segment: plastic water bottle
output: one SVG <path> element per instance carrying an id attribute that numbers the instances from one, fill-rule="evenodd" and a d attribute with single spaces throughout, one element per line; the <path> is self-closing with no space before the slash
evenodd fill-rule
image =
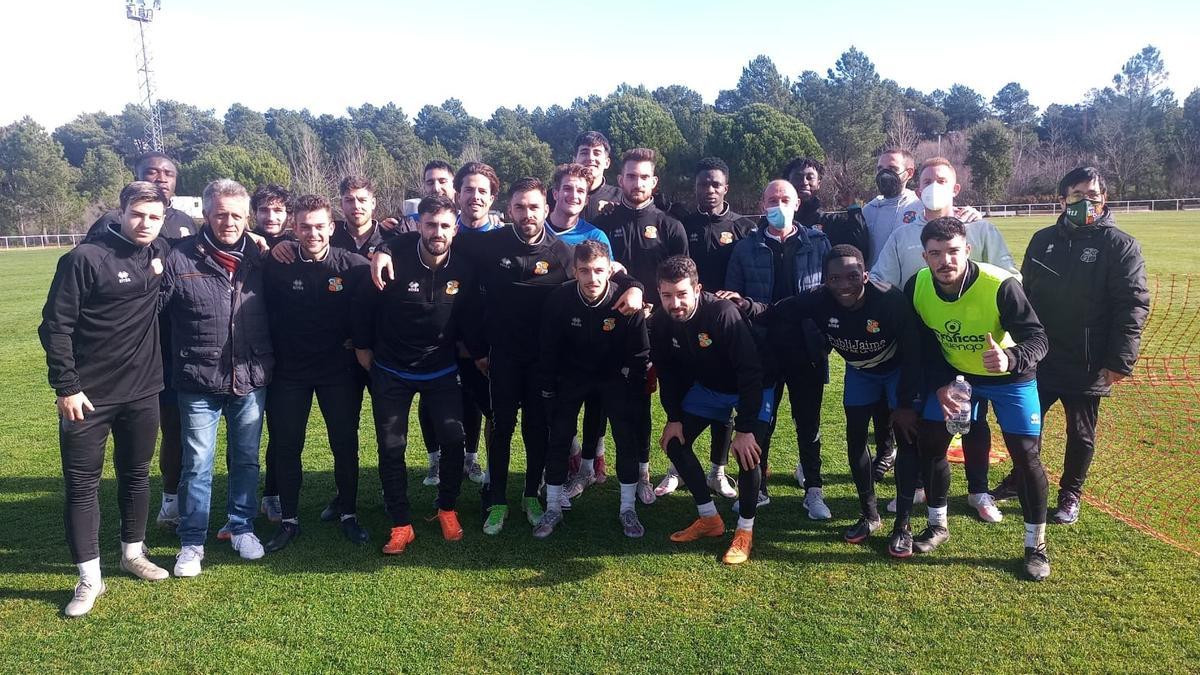
<path id="1" fill-rule="evenodd" d="M 965 435 L 969 432 L 971 424 L 971 406 L 972 388 L 962 375 L 957 375 L 955 381 L 950 385 L 949 394 L 950 398 L 959 403 L 959 411 L 952 416 L 946 418 L 946 428 L 952 435 L 956 434 Z"/>

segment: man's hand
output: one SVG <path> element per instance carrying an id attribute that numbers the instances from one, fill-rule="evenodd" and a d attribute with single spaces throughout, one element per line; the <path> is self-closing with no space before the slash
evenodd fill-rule
<path id="1" fill-rule="evenodd" d="M 982 214 L 977 210 L 970 206 L 955 207 L 954 216 L 965 224 L 978 221 L 982 219 Z"/>
<path id="2" fill-rule="evenodd" d="M 1104 368 L 1100 371 L 1103 376 L 1107 385 L 1112 386 L 1127 378 L 1128 376 L 1124 374 Z"/>
<path id="3" fill-rule="evenodd" d="M 627 268 L 622 264 L 616 261 L 610 261 L 610 276 L 614 276 L 621 273 L 624 273 L 628 274 Z"/>
<path id="4" fill-rule="evenodd" d="M 56 400 L 56 405 L 60 415 L 64 419 L 68 421 L 84 421 L 84 412 L 94 412 L 95 408 L 83 391 L 69 396 L 58 396 Z"/>
<path id="5" fill-rule="evenodd" d="M 384 290 L 388 280 L 394 279 L 394 270 L 391 256 L 387 253 L 378 249 L 371 260 L 371 275 L 374 285 L 380 290 Z"/>
<path id="6" fill-rule="evenodd" d="M 247 231 L 246 233 L 253 243 L 257 245 L 261 253 L 265 253 L 269 252 L 271 248 L 266 238 L 253 232 Z"/>
<path id="7" fill-rule="evenodd" d="M 270 250 L 270 256 L 278 262 L 285 264 L 290 264 L 296 260 L 298 248 L 298 244 L 290 241 L 283 241 Z"/>
<path id="8" fill-rule="evenodd" d="M 379 225 L 384 231 L 391 232 L 397 229 L 400 223 L 398 219 L 394 217 L 390 217 L 379 221 Z"/>
<path id="9" fill-rule="evenodd" d="M 367 349 L 355 349 L 355 356 L 357 361 L 362 368 L 367 371 L 370 371 L 373 363 L 373 350 Z"/>
<path id="10" fill-rule="evenodd" d="M 677 439 L 682 445 L 686 442 L 683 435 L 682 424 L 679 422 L 668 422 L 664 427 L 659 441 L 661 449 L 666 452 L 668 444 L 673 439 Z"/>
<path id="11" fill-rule="evenodd" d="M 747 300 L 746 300 L 738 293 L 734 291 L 724 290 L 719 290 L 714 293 L 719 298 L 733 302 L 740 310 L 746 311 L 750 304 Z"/>
<path id="12" fill-rule="evenodd" d="M 490 361 L 489 357 L 482 357 L 474 361 L 477 368 L 485 377 L 489 376 Z"/>
<path id="13" fill-rule="evenodd" d="M 501 214 L 493 213 L 489 212 L 487 219 L 487 224 L 493 228 L 501 226 L 504 224 Z"/>
<path id="14" fill-rule="evenodd" d="M 749 470 L 753 469 L 758 465 L 761 454 L 761 450 L 753 434 L 749 432 L 736 432 L 731 443 L 730 448 L 737 458 L 742 468 Z"/>
<path id="15" fill-rule="evenodd" d="M 625 316 L 630 316 L 642 310 L 643 306 L 643 294 L 641 289 L 637 288 L 630 288 L 624 292 L 613 306 L 614 309 Z"/>
<path id="16" fill-rule="evenodd" d="M 918 418 L 916 410 L 909 408 L 901 408 L 894 410 L 891 414 L 891 424 L 899 436 L 904 440 L 911 443 L 916 441 Z"/>
<path id="17" fill-rule="evenodd" d="M 937 390 L 936 395 L 943 412 L 944 419 L 949 419 L 957 414 L 961 410 L 961 405 L 950 396 L 951 385 L 947 384 Z"/>
<path id="18" fill-rule="evenodd" d="M 986 336 L 988 347 L 983 354 L 983 363 L 986 370 L 992 373 L 1007 373 L 1010 364 L 1008 356 L 1004 349 L 998 344 L 994 340 L 990 332 Z"/>

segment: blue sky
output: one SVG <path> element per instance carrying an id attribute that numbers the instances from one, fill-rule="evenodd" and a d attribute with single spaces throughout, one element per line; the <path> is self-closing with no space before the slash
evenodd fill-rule
<path id="1" fill-rule="evenodd" d="M 474 1 L 411 2 L 302 0 L 166 0 L 151 30 L 159 95 L 223 112 L 234 101 L 261 110 L 284 107 L 339 114 L 348 106 L 393 101 L 413 117 L 422 105 L 457 96 L 471 113 L 486 119 L 497 106 L 569 104 L 576 96 L 608 93 L 622 81 L 651 87 L 681 82 L 713 101 L 720 90 L 733 87 L 744 65 L 758 53 L 768 54 L 787 77 L 809 69 L 824 73 L 851 44 L 869 55 L 882 76 L 927 91 L 961 82 L 990 97 L 1009 80 L 1023 83 L 1036 105 L 1078 102 L 1090 88 L 1106 86 L 1125 60 L 1149 43 L 1161 49 L 1179 100 L 1200 84 L 1200 1 L 1146 0 L 1115 2 L 929 2 L 925 3 L 831 2 L 724 1 L 575 3 Z M 123 0 L 62 0 L 53 4 L 13 0 L 0 7 L 0 22 L 7 30 L 0 48 L 7 94 L 0 98 L 0 125 L 29 114 L 50 129 L 85 111 L 117 112 L 136 96 L 134 23 L 124 17 Z"/>

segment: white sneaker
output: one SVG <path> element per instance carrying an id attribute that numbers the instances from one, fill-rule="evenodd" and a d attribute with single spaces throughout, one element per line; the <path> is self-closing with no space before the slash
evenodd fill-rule
<path id="1" fill-rule="evenodd" d="M 439 467 L 439 462 L 436 460 L 429 463 L 426 477 L 422 480 L 424 486 L 436 486 L 440 484 Z"/>
<path id="2" fill-rule="evenodd" d="M 98 580 L 95 585 L 81 579 L 75 587 L 74 596 L 64 609 L 64 616 L 71 618 L 79 617 L 85 615 L 91 611 L 97 599 L 107 591 L 106 586 L 102 580 Z"/>
<path id="3" fill-rule="evenodd" d="M 914 493 L 913 505 L 922 504 L 926 502 L 926 494 L 924 488 L 917 488 Z M 886 510 L 890 513 L 895 513 L 897 510 L 897 499 L 893 498 L 886 506 Z"/>
<path id="4" fill-rule="evenodd" d="M 595 473 L 587 473 L 582 470 L 566 484 L 563 488 L 563 495 L 570 500 L 581 495 L 586 488 L 596 483 L 596 478 Z"/>
<path id="5" fill-rule="evenodd" d="M 177 497 L 172 497 L 168 500 L 166 495 L 164 494 L 160 510 L 155 521 L 160 525 L 170 527 L 177 527 L 179 523 L 180 517 Z"/>
<path id="6" fill-rule="evenodd" d="M 799 487 L 804 488 L 805 476 L 803 468 L 800 464 L 797 464 L 796 468 L 793 474 L 798 483 Z"/>
<path id="7" fill-rule="evenodd" d="M 808 517 L 813 520 L 825 520 L 831 518 L 831 513 L 824 501 L 822 488 L 818 487 L 808 488 L 804 501 L 804 505 L 808 512 Z"/>
<path id="8" fill-rule="evenodd" d="M 122 554 L 120 562 L 120 568 L 125 571 L 143 580 L 152 581 L 164 580 L 170 576 L 166 570 L 151 562 L 144 554 L 132 559 L 127 559 Z"/>
<path id="9" fill-rule="evenodd" d="M 464 474 L 472 483 L 481 484 L 484 482 L 484 473 L 482 467 L 476 462 L 466 462 L 464 465 Z"/>
<path id="10" fill-rule="evenodd" d="M 997 523 L 1003 521 L 1003 515 L 997 507 L 991 495 L 986 492 L 982 493 L 972 494 L 968 495 L 968 504 L 976 509 L 979 517 L 982 521 L 990 523 Z"/>
<path id="11" fill-rule="evenodd" d="M 659 497 L 669 495 L 678 489 L 680 482 L 680 476 L 673 471 L 669 471 L 660 482 L 653 492 Z"/>
<path id="12" fill-rule="evenodd" d="M 566 495 L 565 491 L 561 491 L 559 499 L 560 510 L 567 511 L 571 510 L 572 506 L 571 499 Z"/>
<path id="13" fill-rule="evenodd" d="M 731 478 L 723 473 L 719 475 L 714 471 L 710 471 L 707 477 L 707 484 L 710 490 L 716 494 L 729 499 L 736 498 L 738 494 L 737 489 Z"/>
<path id="14" fill-rule="evenodd" d="M 262 558 L 264 554 L 264 549 L 258 537 L 252 532 L 241 534 L 237 534 L 233 536 L 231 542 L 233 550 L 237 551 L 242 558 L 248 560 L 256 560 Z"/>
<path id="15" fill-rule="evenodd" d="M 656 500 L 656 492 L 651 482 L 649 474 L 640 474 L 636 489 L 636 495 L 638 500 L 645 505 L 653 504 Z"/>
<path id="16" fill-rule="evenodd" d="M 176 563 L 174 567 L 174 575 L 177 577 L 196 577 L 202 572 L 201 563 L 204 557 L 204 546 L 186 545 L 181 548 L 176 558 Z"/>

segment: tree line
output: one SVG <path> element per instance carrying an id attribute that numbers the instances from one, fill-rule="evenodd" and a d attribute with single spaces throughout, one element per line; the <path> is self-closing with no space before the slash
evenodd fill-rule
<path id="1" fill-rule="evenodd" d="M 1193 89 L 1181 105 L 1166 84 L 1167 67 L 1156 47 L 1147 46 L 1128 60 L 1107 86 L 1092 90 L 1076 105 L 1054 104 L 1039 112 L 1020 83 L 1010 82 L 989 98 L 961 83 L 928 94 L 880 77 L 867 55 L 852 46 L 823 74 L 807 70 L 794 79 L 782 75 L 769 57 L 760 55 L 747 64 L 734 88 L 721 91 L 712 105 L 687 86 L 644 87 L 622 84 L 609 94 L 576 98 L 569 106 L 498 108 L 487 121 L 469 115 L 457 98 L 421 108 L 412 120 L 395 104 L 354 106 L 340 116 L 277 108 L 259 112 L 235 102 L 223 116 L 177 100 L 160 102 L 165 149 L 180 162 L 178 194 L 198 195 L 208 180 L 228 176 L 248 186 L 275 182 L 305 193 L 331 194 L 340 177 L 354 172 L 372 177 L 382 213 L 397 213 L 404 198 L 419 195 L 422 166 L 431 159 L 489 162 L 506 185 L 522 175 L 549 178 L 555 164 L 572 158 L 576 134 L 593 128 L 611 140 L 614 156 L 631 147 L 649 147 L 660 151 L 660 188 L 669 198 L 690 200 L 692 167 L 702 156 L 721 156 L 731 167 L 730 203 L 752 212 L 759 189 L 793 157 L 810 156 L 825 162 L 825 201 L 843 204 L 876 194 L 872 181 L 876 153 L 887 145 L 912 150 L 918 157 L 945 156 L 958 167 L 963 203 L 1051 201 L 1058 179 L 1074 166 L 1093 163 L 1106 173 L 1113 200 L 1192 196 L 1200 194 L 1200 88 Z M 142 109 L 129 103 L 121 113 L 87 112 L 50 132 L 28 116 L 0 129 L 0 234 L 29 234 L 79 231 L 101 211 L 114 205 L 120 188 L 132 179 L 132 160 L 146 149 Z"/>

